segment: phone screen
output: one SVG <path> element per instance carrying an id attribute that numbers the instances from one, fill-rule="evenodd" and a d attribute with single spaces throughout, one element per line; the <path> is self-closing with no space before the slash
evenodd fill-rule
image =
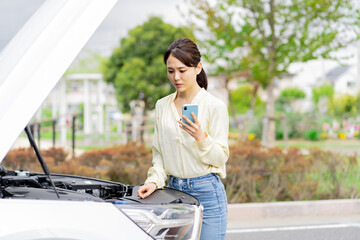
<path id="1" fill-rule="evenodd" d="M 197 118 L 198 116 L 198 105 L 194 104 L 184 104 L 182 107 L 182 115 L 186 116 L 188 118 L 193 122 L 194 122 L 194 120 L 191 114 L 192 111 L 194 113 Z M 183 122 L 187 124 L 190 124 L 184 119 L 182 119 Z"/>

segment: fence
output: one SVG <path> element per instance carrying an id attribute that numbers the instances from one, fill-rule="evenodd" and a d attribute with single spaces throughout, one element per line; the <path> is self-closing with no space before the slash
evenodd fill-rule
<path id="1" fill-rule="evenodd" d="M 82 113 L 77 113 L 73 114 L 69 114 L 52 118 L 44 119 L 40 121 L 30 122 L 29 127 L 31 133 L 37 141 L 38 148 L 41 148 L 41 141 L 45 139 L 51 139 L 51 147 L 57 147 L 59 146 L 64 147 L 69 145 L 61 141 L 57 142 L 59 140 L 58 133 L 62 131 L 65 128 L 70 129 L 71 135 L 66 134 L 66 139 L 71 138 L 71 146 L 72 154 L 75 155 L 75 149 L 80 146 L 86 147 L 89 146 L 93 147 L 100 146 L 107 146 L 117 144 L 124 144 L 133 141 L 137 141 L 149 144 L 152 138 L 152 134 L 154 127 L 154 125 L 151 117 L 130 117 L 122 120 L 118 129 L 112 130 L 111 128 L 101 134 L 97 133 L 85 134 L 83 130 Z M 60 118 L 66 118 L 65 125 L 60 122 Z"/>
<path id="2" fill-rule="evenodd" d="M 80 124 L 76 124 L 77 120 L 82 114 L 80 113 L 75 113 L 57 117 L 58 118 L 45 119 L 41 121 L 37 122 L 33 122 L 29 124 L 30 131 L 33 136 L 37 138 L 38 146 L 40 150 L 41 144 L 40 146 L 41 141 L 40 141 L 42 133 L 41 130 L 47 130 L 50 128 L 46 126 L 42 128 L 42 124 L 46 123 L 51 122 L 52 142 L 52 147 L 56 147 L 56 134 L 59 129 L 57 126 L 60 118 L 64 117 L 66 118 L 70 117 L 71 119 L 71 145 L 72 153 L 74 156 L 76 140 L 75 142 L 76 136 L 76 132 L 79 128 Z"/>

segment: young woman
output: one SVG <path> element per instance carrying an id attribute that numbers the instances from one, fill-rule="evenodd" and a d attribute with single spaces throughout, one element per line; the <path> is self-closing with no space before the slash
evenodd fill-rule
<path id="1" fill-rule="evenodd" d="M 148 172 L 148 177 L 144 185 L 139 188 L 138 194 L 142 199 L 148 196 L 158 188 L 163 188 L 168 178 L 168 186 L 191 194 L 199 199 L 204 208 L 204 214 L 201 235 L 201 240 L 225 239 L 227 220 L 227 201 L 224 187 L 220 179 L 226 176 L 225 164 L 229 155 L 228 141 L 229 119 L 226 105 L 206 91 L 207 87 L 207 77 L 200 60 L 201 56 L 196 44 L 189 39 L 183 38 L 175 41 L 171 44 L 164 56 L 164 61 L 167 67 L 168 77 L 177 91 L 157 101 L 155 109 L 155 130 L 152 150 L 153 154 L 153 165 Z M 192 113 L 194 121 L 182 115 L 182 108 L 183 104 L 198 104 L 198 118 Z M 181 119 L 186 120 L 189 124 L 184 123 Z"/>

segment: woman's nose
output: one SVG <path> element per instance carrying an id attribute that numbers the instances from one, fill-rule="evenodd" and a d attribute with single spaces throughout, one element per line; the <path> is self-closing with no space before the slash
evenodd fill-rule
<path id="1" fill-rule="evenodd" d="M 176 80 L 180 79 L 180 73 L 176 71 L 175 74 L 175 78 Z"/>

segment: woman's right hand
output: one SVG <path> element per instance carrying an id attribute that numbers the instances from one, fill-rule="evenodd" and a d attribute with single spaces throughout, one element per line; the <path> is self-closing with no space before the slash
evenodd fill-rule
<path id="1" fill-rule="evenodd" d="M 140 186 L 137 192 L 139 197 L 141 198 L 145 198 L 147 197 L 155 191 L 157 187 L 155 183 L 151 182 L 152 183 L 148 183 L 144 185 Z"/>

